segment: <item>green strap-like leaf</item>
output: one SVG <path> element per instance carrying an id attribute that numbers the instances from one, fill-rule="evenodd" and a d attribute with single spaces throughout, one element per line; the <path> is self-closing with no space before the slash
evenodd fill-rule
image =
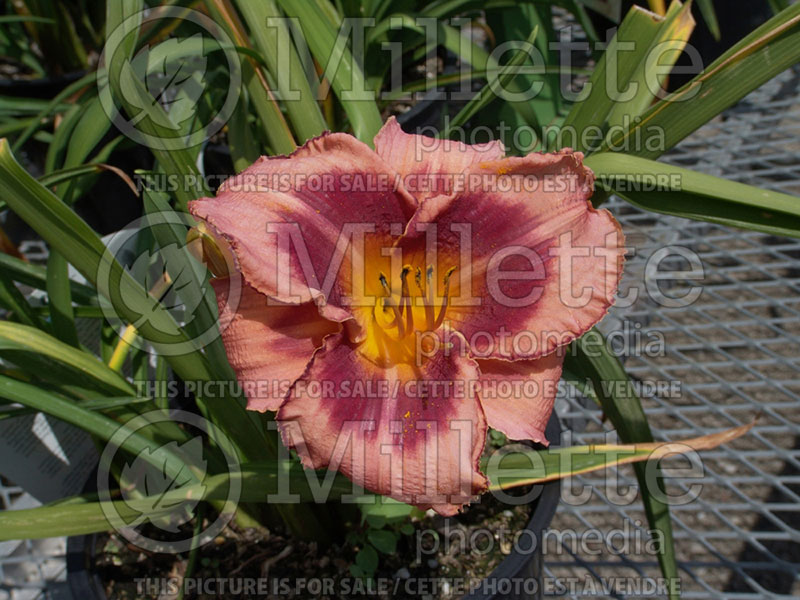
<path id="1" fill-rule="evenodd" d="M 5 253 L 0 253 L 0 271 L 13 280 L 40 290 L 46 290 L 47 271 L 44 267 L 26 262 Z M 97 295 L 95 290 L 84 284 L 70 280 L 70 288 L 73 299 L 80 304 L 98 306 Z"/>
<path id="2" fill-rule="evenodd" d="M 143 196 L 144 206 L 151 231 L 159 248 L 169 250 L 165 266 L 171 278 L 176 284 L 178 295 L 186 306 L 196 307 L 185 327 L 187 334 L 198 338 L 210 331 L 213 336 L 203 347 L 217 378 L 231 379 L 234 373 L 229 366 L 221 337 L 218 332 L 218 310 L 212 289 L 206 281 L 207 273 L 206 267 L 193 258 L 185 245 L 188 229 L 184 223 L 185 219 L 173 210 L 164 194 L 146 190 Z"/>
<path id="3" fill-rule="evenodd" d="M 223 343 L 218 331 L 218 309 L 210 286 L 203 283 L 207 273 L 205 268 L 190 255 L 185 245 L 187 230 L 178 215 L 174 212 L 161 194 L 146 192 L 144 196 L 145 210 L 158 246 L 171 249 L 166 262 L 167 271 L 180 288 L 178 294 L 186 305 L 195 307 L 191 321 L 184 327 L 187 334 L 199 340 L 207 331 L 213 336 L 205 342 L 204 349 L 214 381 L 232 383 L 224 388 L 225 392 L 207 398 L 201 393 L 197 393 L 197 401 L 216 425 L 226 432 L 237 437 L 239 446 L 245 458 L 251 460 L 263 460 L 274 455 L 264 434 L 257 425 L 257 413 L 246 411 L 243 395 L 234 396 L 235 375 L 229 364 Z"/>
<path id="4" fill-rule="evenodd" d="M 800 237 L 800 198 L 739 183 L 675 166 L 626 154 L 605 152 L 587 157 L 585 163 L 596 173 L 598 186 L 646 210 L 786 236 Z"/>
<path id="5" fill-rule="evenodd" d="M 84 401 L 80 403 L 80 407 L 89 410 L 101 412 L 137 404 L 146 404 L 151 402 L 150 398 L 144 397 L 126 396 L 124 397 L 106 397 L 90 399 Z M 41 412 L 35 409 L 25 407 L 13 408 L 8 408 L 0 407 L 0 420 L 10 419 L 20 416 L 35 414 Z"/>
<path id="6" fill-rule="evenodd" d="M 46 326 L 41 321 L 36 313 L 22 293 L 5 273 L 0 273 L 0 306 L 13 313 L 13 318 L 22 323 L 34 327 L 43 328 Z"/>
<path id="7" fill-rule="evenodd" d="M 62 90 L 43 108 L 39 111 L 37 115 L 26 128 L 14 141 L 13 150 L 16 152 L 32 136 L 45 124 L 46 118 L 55 112 L 63 109 L 65 100 L 84 88 L 94 83 L 96 79 L 96 73 L 89 73 L 67 86 Z"/>
<path id="8" fill-rule="evenodd" d="M 258 3 L 247 0 L 237 0 L 237 5 L 249 27 L 253 40 L 260 51 L 277 86 L 277 90 L 282 96 L 281 103 L 285 106 L 300 143 L 317 136 L 328 128 L 317 101 L 317 95 L 309 83 L 303 65 L 290 37 L 290 32 L 274 0 L 262 0 Z M 290 98 L 290 94 L 295 94 L 298 98 Z M 278 60 L 282 54 L 283 62 Z"/>
<path id="9" fill-rule="evenodd" d="M 550 138 L 548 147 L 569 146 L 581 151 L 593 151 L 602 140 L 588 137 L 589 128 L 599 128 L 603 133 L 619 129 L 623 124 L 627 126 L 649 106 L 659 91 L 665 75 L 654 77 L 653 67 L 674 64 L 694 27 L 689 4 L 683 5 L 677 1 L 672 3 L 666 16 L 662 17 L 635 5 L 629 11 L 607 49 L 601 57 L 588 83 L 588 96 L 575 104 L 563 123 L 560 136 Z M 658 64 L 651 63 L 655 58 Z"/>
<path id="10" fill-rule="evenodd" d="M 88 102 L 73 104 L 61 116 L 60 124 L 55 129 L 51 140 L 47 147 L 44 168 L 46 174 L 56 169 L 63 161 L 69 141 L 74 137 L 73 134 L 78 123 L 88 107 Z"/>
<path id="11" fill-rule="evenodd" d="M 80 168 L 94 148 L 106 134 L 111 124 L 103 109 L 99 99 L 96 95 L 90 95 L 80 106 L 79 110 L 70 113 L 56 129 L 53 141 L 48 148 L 46 170 L 48 174 L 52 173 L 57 165 L 66 170 Z M 72 302 L 67 261 L 58 251 L 51 249 L 47 267 L 47 289 L 52 329 L 56 337 L 77 348 L 79 344 Z M 64 179 L 56 186 L 56 193 L 65 203 L 72 204 L 74 189 Z"/>
<path id="12" fill-rule="evenodd" d="M 607 85 L 612 81 L 616 82 L 617 90 L 624 90 L 643 58 L 644 50 L 657 35 L 662 22 L 660 18 L 638 6 L 634 6 L 625 17 L 610 44 L 599 60 L 582 93 L 588 93 L 584 99 L 575 103 L 562 124 L 562 130 L 575 133 L 572 140 L 562 143 L 582 152 L 588 149 L 582 134 L 589 127 L 604 128 L 610 113 L 614 107 L 614 94 L 609 92 Z M 633 44 L 631 52 L 620 52 L 620 44 Z M 556 145 L 555 139 L 550 141 L 551 148 Z M 610 57 L 617 57 L 616 63 Z"/>
<path id="13" fill-rule="evenodd" d="M 119 395 L 130 395 L 134 390 L 127 381 L 94 356 L 60 340 L 36 328 L 16 323 L 0 321 L 0 349 L 23 350 L 46 356 L 54 360 L 79 371 L 88 379 L 95 382 L 100 388 L 110 392 L 115 392 Z"/>
<path id="14" fill-rule="evenodd" d="M 185 380 L 216 380 L 215 376 L 205 356 L 197 349 L 190 351 L 195 345 L 164 307 L 135 281 L 107 251 L 95 232 L 68 207 L 21 168 L 12 155 L 5 140 L 0 140 L 0 197 L 5 198 L 9 206 L 43 238 L 72 264 L 94 285 L 100 284 L 100 292 L 108 298 L 120 318 L 130 323 L 137 323 L 137 330 L 140 336 L 152 343 L 157 352 L 162 345 L 180 344 L 188 347 L 185 354 L 164 353 L 177 375 Z M 204 403 L 203 395 L 198 394 L 199 403 L 207 406 L 214 419 L 228 435 L 242 435 L 241 446 L 248 458 L 256 460 L 270 455 L 269 448 L 255 427 L 252 420 L 244 411 L 232 411 L 228 399 L 210 398 Z M 101 271 L 107 276 L 98 279 Z"/>
<path id="15" fill-rule="evenodd" d="M 75 135 L 71 135 L 66 145 L 64 159 L 59 168 L 66 169 L 83 166 L 87 158 L 106 135 L 111 125 L 99 99 L 96 95 L 92 95 L 85 103 L 85 109 L 75 123 Z M 65 196 L 66 186 L 62 183 L 56 191 L 57 195 L 64 198 L 66 202 L 71 203 L 71 199 Z M 47 172 L 50 173 L 55 169 L 55 165 L 51 165 Z M 61 129 L 60 125 L 56 130 L 56 134 Z"/>
<path id="16" fill-rule="evenodd" d="M 92 285 L 97 285 L 100 272 L 104 273 L 99 291 L 107 297 L 121 318 L 131 323 L 140 322 L 139 333 L 157 348 L 163 344 L 191 344 L 189 340 L 172 317 L 158 301 L 150 296 L 108 252 L 96 233 L 76 214 L 51 192 L 36 181 L 22 168 L 11 153 L 6 140 L 0 140 L 0 196 L 18 216 L 30 226 L 53 248 L 60 252 Z M 169 359 L 174 370 L 186 380 L 211 378 L 204 356 L 196 351 L 181 355 L 170 354 Z M 141 320 L 142 315 L 147 315 L 147 319 Z"/>
<path id="17" fill-rule="evenodd" d="M 98 412 L 86 409 L 77 404 L 50 393 L 38 387 L 0 374 L 0 397 L 48 414 L 82 429 L 104 441 L 110 440 L 114 434 L 127 427 Z M 185 471 L 184 459 L 166 449 L 159 453 L 152 453 L 153 442 L 136 431 L 130 430 L 119 436 L 121 440 L 120 449 L 128 452 L 135 456 L 141 456 L 159 470 L 163 468 L 165 473 L 176 474 Z"/>
<path id="18" fill-rule="evenodd" d="M 288 15 L 299 19 L 306 40 L 313 55 L 324 70 L 331 61 L 341 60 L 330 83 L 349 119 L 355 136 L 369 145 L 383 124 L 374 97 L 368 99 L 358 97 L 371 93 L 367 88 L 361 67 L 354 58 L 338 20 L 335 24 L 331 19 L 336 18 L 322 0 L 311 0 L 300 2 L 293 0 L 278 0 L 281 7 Z"/>
<path id="19" fill-rule="evenodd" d="M 674 146 L 698 128 L 760 86 L 800 60 L 800 4 L 795 3 L 744 38 L 707 67 L 704 72 L 647 111 L 636 124 L 625 131 L 617 132 L 609 138 L 600 150 L 622 151 L 646 158 L 655 158 Z M 651 138 L 659 143 L 650 143 Z"/>
<path id="20" fill-rule="evenodd" d="M 143 110 L 149 115 L 138 119 L 137 129 L 154 138 L 169 138 L 175 135 L 175 128 L 168 129 L 159 123 L 170 122 L 170 117 L 148 91 L 143 82 L 136 77 L 132 69 L 124 67 L 132 57 L 136 42 L 139 24 L 134 17 L 141 12 L 143 6 L 140 0 L 108 0 L 107 5 L 106 27 L 107 37 L 113 35 L 115 40 L 120 40 L 118 46 L 107 49 L 112 56 L 107 57 L 110 63 L 99 68 L 97 78 L 102 91 L 108 85 L 108 93 L 123 106 L 130 116 L 139 116 Z M 177 141 L 171 149 L 151 147 L 153 153 L 168 175 L 173 174 L 182 182 L 193 181 L 193 185 L 176 185 L 175 195 L 181 208 L 185 209 L 188 201 L 210 193 L 206 179 L 202 177 L 197 167 L 195 157 L 197 152 L 179 146 Z M 120 36 L 121 27 L 128 32 Z"/>
<path id="21" fill-rule="evenodd" d="M 306 471 L 296 462 L 275 462 L 243 465 L 239 472 L 208 476 L 199 484 L 183 486 L 165 493 L 163 502 L 155 503 L 149 497 L 102 503 L 88 497 L 72 497 L 39 508 L 0 512 L 0 540 L 40 538 L 67 535 L 80 535 L 108 530 L 111 526 L 105 515 L 114 512 L 127 522 L 143 514 L 152 519 L 168 514 L 169 510 L 158 510 L 159 506 L 177 506 L 181 500 L 227 501 L 230 482 L 235 481 L 241 489 L 240 503 L 263 503 L 268 501 L 268 496 L 288 489 L 280 487 L 279 480 L 303 502 L 315 500 L 315 493 L 310 482 L 315 479 L 314 487 L 324 486 L 325 472 Z M 745 434 L 752 427 L 754 423 L 689 440 L 638 445 L 584 446 L 546 450 L 507 453 L 483 465 L 491 481 L 490 489 L 497 490 L 543 482 L 618 465 L 650 459 L 656 460 L 672 454 L 715 447 Z M 375 514 L 388 519 L 409 514 L 408 506 L 384 498 L 363 494 L 359 503 L 365 515 Z M 351 482 L 337 472 L 329 481 L 330 488 L 322 500 L 335 500 L 346 494 L 358 495 Z M 368 509 L 371 497 L 375 511 Z"/>
<path id="22" fill-rule="evenodd" d="M 721 37 L 721 32 L 715 9 L 713 4 L 713 0 L 697 0 L 697 4 L 705 22 L 715 40 L 719 41 Z"/>
<path id="23" fill-rule="evenodd" d="M 266 63 L 266 59 L 260 54 L 250 48 L 249 38 L 231 4 L 220 0 L 206 0 L 205 4 L 213 18 L 224 27 L 240 49 L 245 47 L 247 59 L 242 61 L 242 79 L 250 98 L 250 102 L 259 118 L 265 138 L 274 154 L 288 154 L 296 149 L 296 141 L 282 112 L 274 97 L 269 83 L 262 68 L 262 63 L 254 59 L 252 55 L 258 55 L 260 60 Z"/>
<path id="24" fill-rule="evenodd" d="M 50 252 L 47 267 L 47 290 L 51 324 L 55 336 L 62 341 L 76 348 L 80 346 L 76 327 L 69 282 L 68 263 L 60 253 L 54 250 Z"/>
<path id="25" fill-rule="evenodd" d="M 657 461 L 664 457 L 689 451 L 699 451 L 716 447 L 742 436 L 752 429 L 756 421 L 744 425 L 691 439 L 672 442 L 660 442 L 616 445 L 612 444 L 550 448 L 542 450 L 514 450 L 506 454 L 501 453 L 490 458 L 485 468 L 492 490 L 505 489 L 546 482 L 626 464 L 635 463 L 635 468 L 647 468 L 641 461 Z M 658 466 L 657 462 L 650 465 Z"/>
<path id="26" fill-rule="evenodd" d="M 637 63 L 626 84 L 632 88 L 630 98 L 616 100 L 608 114 L 607 123 L 609 129 L 621 126 L 628 126 L 652 104 L 657 94 L 661 93 L 663 84 L 669 70 L 678 60 L 695 26 L 691 11 L 691 1 L 684 4 L 676 0 L 670 4 L 668 11 L 659 25 L 655 36 L 634 49 L 633 54 Z"/>
<path id="27" fill-rule="evenodd" d="M 604 412 L 617 431 L 620 439 L 627 444 L 652 443 L 653 437 L 638 394 L 619 360 L 610 350 L 601 333 L 596 329 L 592 329 L 573 343 L 574 355 L 568 355 L 565 364 L 568 369 L 580 377 L 591 379 Z M 674 581 L 678 576 L 671 519 L 668 505 L 655 495 L 650 487 L 653 479 L 648 480 L 644 466 L 637 463 L 634 467 L 650 529 L 660 531 L 663 544 L 659 549 L 658 558 L 664 578 Z M 655 480 L 663 494 L 663 483 L 660 472 L 657 468 Z"/>
<path id="28" fill-rule="evenodd" d="M 465 123 L 475 114 L 498 96 L 492 85 L 487 84 L 464 106 L 448 124 L 447 128 L 441 133 L 441 137 L 447 138 L 452 130 L 461 126 Z M 509 62 L 500 69 L 496 82 L 502 89 L 518 74 L 518 68 L 527 56 L 526 52 L 519 49 Z M 525 44 L 531 44 L 535 41 L 538 31 L 538 27 L 534 27 L 529 34 Z"/>
<path id="29" fill-rule="evenodd" d="M 230 151 L 235 173 L 240 172 L 251 165 L 261 155 L 262 151 L 251 131 L 251 125 L 249 121 L 249 103 L 247 95 L 243 93 L 240 98 L 229 122 L 228 135 L 228 147 Z"/>

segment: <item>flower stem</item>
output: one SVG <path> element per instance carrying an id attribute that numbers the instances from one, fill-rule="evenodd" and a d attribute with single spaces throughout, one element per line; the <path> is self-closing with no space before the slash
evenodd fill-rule
<path id="1" fill-rule="evenodd" d="M 136 329 L 132 324 L 128 324 L 122 334 L 109 360 L 108 366 L 112 369 L 119 372 L 136 337 L 138 335 Z M 149 291 L 149 294 L 159 301 L 171 284 L 172 280 L 166 271 L 162 276 Z"/>
<path id="2" fill-rule="evenodd" d="M 134 326 L 130 324 L 127 325 L 120 338 L 109 360 L 108 365 L 110 368 L 118 372 L 120 371 L 134 340 L 138 334 Z"/>

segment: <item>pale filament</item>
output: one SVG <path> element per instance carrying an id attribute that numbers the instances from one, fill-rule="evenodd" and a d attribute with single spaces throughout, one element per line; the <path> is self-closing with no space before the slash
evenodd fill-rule
<path id="1" fill-rule="evenodd" d="M 401 287 L 399 302 L 395 300 L 386 275 L 381 272 L 378 278 L 385 294 L 376 305 L 376 310 L 391 310 L 395 319 L 385 324 L 384 329 L 397 329 L 396 337 L 392 336 L 396 341 L 402 340 L 415 331 L 411 296 L 407 279 L 412 269 L 411 265 L 405 265 L 400 273 Z M 415 273 L 415 282 L 422 296 L 426 320 L 426 330 L 433 331 L 442 325 L 449 303 L 450 279 L 456 267 L 449 268 L 443 277 L 444 289 L 444 298 L 437 315 L 435 310 L 433 276 L 433 266 L 429 265 L 426 269 L 424 282 L 421 268 L 417 267 Z"/>

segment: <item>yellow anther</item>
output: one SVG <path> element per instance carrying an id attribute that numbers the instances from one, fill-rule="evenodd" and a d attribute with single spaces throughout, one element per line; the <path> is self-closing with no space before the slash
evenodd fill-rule
<path id="1" fill-rule="evenodd" d="M 388 280 L 385 274 L 381 271 L 379 274 L 379 280 L 385 292 L 390 296 L 391 296 L 391 289 L 390 289 L 388 284 Z"/>

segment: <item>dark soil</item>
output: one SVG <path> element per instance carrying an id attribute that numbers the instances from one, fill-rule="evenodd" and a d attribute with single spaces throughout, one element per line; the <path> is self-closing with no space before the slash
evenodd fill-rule
<path id="1" fill-rule="evenodd" d="M 488 575 L 512 549 L 516 533 L 527 524 L 533 504 L 511 505 L 502 503 L 489 493 L 456 517 L 444 518 L 429 512 L 410 521 L 415 532 L 400 536 L 395 555 L 382 555 L 373 579 L 353 577 L 350 570 L 360 547 L 345 543 L 322 547 L 315 542 L 302 541 L 285 534 L 254 529 L 241 530 L 231 525 L 211 543 L 199 549 L 193 571 L 187 576 L 188 556 L 150 553 L 133 546 L 115 533 L 99 536 L 97 544 L 97 572 L 110 599 L 124 600 L 157 598 L 163 600 L 180 598 L 177 589 L 185 576 L 195 581 L 195 590 L 188 581 L 185 598 L 262 598 L 277 599 L 312 598 L 329 599 L 354 597 L 384 599 L 428 598 L 445 600 L 460 597 L 465 589 L 457 586 L 476 582 Z M 198 584 L 209 585 L 210 579 L 217 589 L 196 590 Z M 255 591 L 235 586 L 256 585 Z M 144 578 L 150 578 L 149 587 L 145 586 Z M 518 538 L 520 546 L 525 547 L 525 541 Z"/>

